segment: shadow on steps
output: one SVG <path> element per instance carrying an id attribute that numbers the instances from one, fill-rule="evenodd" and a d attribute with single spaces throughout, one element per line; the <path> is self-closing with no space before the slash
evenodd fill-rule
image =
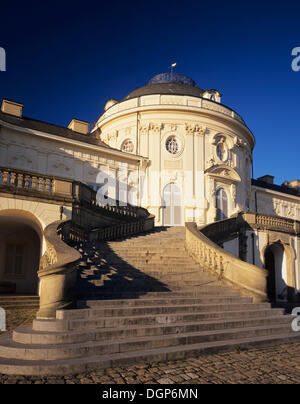
<path id="1" fill-rule="evenodd" d="M 100 242 L 97 248 L 90 243 L 81 244 L 78 248 L 83 254 L 82 260 L 79 267 L 77 283 L 77 294 L 79 299 L 120 299 L 126 291 L 126 298 L 137 298 L 151 292 L 170 292 L 168 285 L 153 277 L 148 275 L 130 264 L 117 254 L 110 248 L 109 244 L 105 242 Z M 117 259 L 119 263 L 113 263 Z"/>

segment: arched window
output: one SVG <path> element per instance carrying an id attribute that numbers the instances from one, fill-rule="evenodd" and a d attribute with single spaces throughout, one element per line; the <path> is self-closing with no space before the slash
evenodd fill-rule
<path id="1" fill-rule="evenodd" d="M 228 216 L 228 200 L 227 195 L 224 189 L 222 188 L 220 188 L 216 193 L 216 202 L 217 216 L 217 220 L 223 220 L 227 218 Z"/>
<path id="2" fill-rule="evenodd" d="M 218 158 L 222 161 L 226 161 L 228 158 L 228 151 L 226 146 L 224 142 L 219 142 L 217 145 L 216 150 Z"/>

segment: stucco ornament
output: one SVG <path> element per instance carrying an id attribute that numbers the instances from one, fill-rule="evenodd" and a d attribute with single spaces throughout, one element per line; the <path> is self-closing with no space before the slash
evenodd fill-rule
<path id="1" fill-rule="evenodd" d="M 105 133 L 107 134 L 102 135 L 102 140 L 107 143 L 114 142 L 117 140 L 118 136 L 118 131 L 116 130 L 109 133 Z"/>
<path id="2" fill-rule="evenodd" d="M 186 123 L 185 126 L 185 130 L 187 135 L 191 135 L 195 134 L 198 136 L 203 136 L 206 132 L 207 131 L 207 127 L 205 126 L 201 126 L 197 124 L 190 124 Z"/>
<path id="3" fill-rule="evenodd" d="M 149 130 L 155 133 L 159 133 L 161 130 L 162 128 L 163 130 L 163 124 L 161 123 L 149 123 Z"/>

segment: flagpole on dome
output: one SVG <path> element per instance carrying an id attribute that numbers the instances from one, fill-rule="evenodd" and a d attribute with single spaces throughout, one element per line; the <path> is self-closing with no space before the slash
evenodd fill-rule
<path id="1" fill-rule="evenodd" d="M 173 75 L 173 68 L 177 65 L 176 61 L 175 63 L 171 64 L 170 68 L 171 70 L 171 79 Z"/>

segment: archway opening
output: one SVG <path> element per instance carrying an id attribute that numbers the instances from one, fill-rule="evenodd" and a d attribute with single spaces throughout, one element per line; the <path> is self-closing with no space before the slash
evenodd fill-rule
<path id="1" fill-rule="evenodd" d="M 287 285 L 287 275 L 286 256 L 284 248 L 281 243 L 275 243 L 268 246 L 265 251 L 264 255 L 265 263 L 265 267 L 268 271 L 267 286 L 268 299 L 272 302 L 288 301 L 289 293 Z"/>
<path id="2" fill-rule="evenodd" d="M 182 226 L 182 197 L 181 190 L 178 185 L 173 183 L 169 183 L 164 187 L 163 192 L 162 200 L 163 214 L 163 226 Z"/>
<path id="3" fill-rule="evenodd" d="M 32 220 L 31 215 L 10 212 L 6 211 L 5 213 L 0 212 L 0 291 L 3 293 L 10 293 L 15 292 L 19 294 L 37 294 L 38 290 L 38 272 L 41 253 L 41 232 L 36 222 Z"/>

